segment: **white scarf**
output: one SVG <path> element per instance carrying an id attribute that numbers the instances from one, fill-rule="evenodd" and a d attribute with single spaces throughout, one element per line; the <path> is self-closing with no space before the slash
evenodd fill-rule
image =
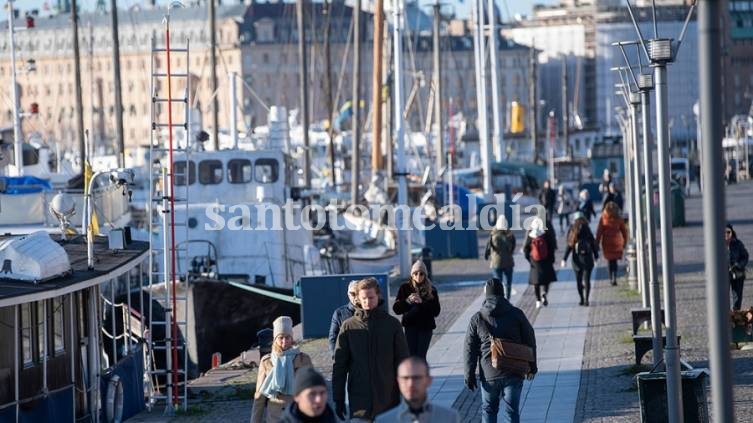
<path id="1" fill-rule="evenodd" d="M 271 359 L 272 369 L 266 376 L 261 387 L 261 393 L 269 398 L 274 398 L 281 394 L 289 396 L 293 394 L 294 376 L 294 360 L 299 352 L 298 348 L 291 348 L 282 352 L 282 357 L 273 352 L 271 354 Z"/>

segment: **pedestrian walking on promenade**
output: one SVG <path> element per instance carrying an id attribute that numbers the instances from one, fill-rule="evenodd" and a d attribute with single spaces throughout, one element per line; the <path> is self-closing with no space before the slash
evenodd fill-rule
<path id="1" fill-rule="evenodd" d="M 600 185 L 599 186 L 599 191 L 603 194 L 607 194 L 609 185 L 613 182 L 613 179 L 610 171 L 607 167 L 603 170 L 602 177 L 602 181 Z"/>
<path id="2" fill-rule="evenodd" d="M 314 369 L 310 367 L 305 367 L 296 373 L 294 388 L 294 397 L 293 401 L 286 409 L 280 423 L 336 423 L 337 420 L 334 412 L 327 402 L 328 394 L 326 381 L 322 375 Z"/>
<path id="3" fill-rule="evenodd" d="M 547 210 L 547 215 L 551 217 L 554 212 L 556 204 L 556 195 L 555 191 L 551 188 L 549 180 L 544 180 L 543 187 L 539 194 L 538 198 L 541 205 Z"/>
<path id="4" fill-rule="evenodd" d="M 503 281 L 504 291 L 505 298 L 509 300 L 511 295 L 511 286 L 513 277 L 514 263 L 513 255 L 516 247 L 516 239 L 511 230 L 509 230 L 507 221 L 504 216 L 500 216 L 497 221 L 495 227 L 492 231 L 485 250 L 485 259 L 490 261 L 490 268 L 492 273 L 492 277 Z"/>
<path id="5" fill-rule="evenodd" d="M 412 266 L 410 279 L 399 287 L 393 307 L 395 314 L 402 315 L 401 323 L 404 329 L 410 355 L 418 356 L 425 359 L 430 343 L 433 331 L 436 327 L 435 319 L 440 313 L 440 304 L 437 291 L 428 277 L 427 269 L 424 263 L 419 259 Z"/>
<path id="6" fill-rule="evenodd" d="M 564 185 L 560 185 L 558 189 L 556 205 L 556 210 L 559 220 L 560 233 L 563 234 L 566 227 L 569 226 L 569 216 L 572 211 L 573 205 L 573 200 L 570 193 L 566 190 Z"/>
<path id="7" fill-rule="evenodd" d="M 579 212 L 573 214 L 573 223 L 568 232 L 567 239 L 567 245 L 561 267 L 565 268 L 568 257 L 572 252 L 572 267 L 575 273 L 577 288 L 580 299 L 579 305 L 584 306 L 589 306 L 589 300 L 591 285 L 591 274 L 595 264 L 595 260 L 598 259 L 598 251 L 595 240 L 588 223 L 584 216 Z"/>
<path id="8" fill-rule="evenodd" d="M 745 279 L 745 271 L 749 258 L 748 252 L 742 242 L 737 237 L 732 225 L 728 223 L 725 229 L 725 241 L 727 246 L 729 259 L 729 279 L 732 296 L 732 309 L 736 311 L 741 310 L 742 303 L 743 287 Z"/>
<path id="9" fill-rule="evenodd" d="M 557 280 L 556 273 L 554 267 L 554 253 L 556 249 L 556 238 L 553 237 L 552 230 L 547 230 L 543 221 L 539 217 L 532 219 L 530 230 L 527 235 L 523 249 L 524 255 L 530 264 L 529 279 L 529 284 L 534 286 L 536 298 L 536 307 L 540 308 L 542 304 L 548 306 L 548 292 L 550 283 Z"/>
<path id="10" fill-rule="evenodd" d="M 617 204 L 613 202 L 609 202 L 605 206 L 598 224 L 596 234 L 596 245 L 601 245 L 601 249 L 604 257 L 608 262 L 609 279 L 612 285 L 617 285 L 617 261 L 621 259 L 623 255 L 624 246 L 628 240 L 628 232 L 624 220 L 620 214 L 620 210 Z"/>
<path id="11" fill-rule="evenodd" d="M 374 277 L 359 281 L 356 288 L 360 308 L 356 309 L 354 316 L 344 321 L 337 339 L 332 377 L 332 385 L 336 414 L 343 421 L 346 417 L 345 396 L 346 386 L 348 392 L 351 422 L 370 422 L 377 415 L 399 404 L 399 394 L 396 379 L 397 368 L 400 362 L 409 355 L 407 343 L 400 322 L 382 309 L 379 285 Z"/>
<path id="12" fill-rule="evenodd" d="M 623 196 L 617 189 L 614 183 L 609 183 L 608 191 L 604 197 L 602 204 L 602 209 L 605 208 L 606 204 L 611 201 L 617 204 L 620 210 L 623 210 L 624 202 Z"/>
<path id="13" fill-rule="evenodd" d="M 264 356 L 260 359 L 258 371 L 251 418 L 251 423 L 274 422 L 279 421 L 285 408 L 293 401 L 295 375 L 300 369 L 312 366 L 311 358 L 294 346 L 293 333 L 293 320 L 287 316 L 280 316 L 273 323 L 273 333 L 274 339 L 271 353 Z"/>
<path id="14" fill-rule="evenodd" d="M 513 423 L 520 423 L 520 412 L 519 407 L 524 378 L 532 379 L 537 372 L 535 332 L 533 328 L 523 312 L 504 298 L 501 283 L 496 278 L 486 281 L 484 290 L 485 298 L 480 310 L 471 317 L 465 340 L 464 361 L 465 386 L 472 391 L 476 389 L 476 368 L 479 367 L 479 376 L 482 398 L 481 418 L 482 423 L 496 423 L 501 399 L 504 403 L 504 414 L 507 420 Z M 529 362 L 530 370 L 526 376 L 507 370 L 501 370 L 492 363 L 492 338 L 501 339 L 528 346 L 533 350 L 533 361 Z"/>
<path id="15" fill-rule="evenodd" d="M 578 211 L 582 212 L 589 223 L 590 223 L 592 218 L 596 216 L 592 200 L 590 199 L 590 195 L 588 189 L 582 189 L 579 194 L 579 202 L 577 208 Z"/>
<path id="16" fill-rule="evenodd" d="M 330 326 L 328 340 L 330 353 L 334 359 L 334 354 L 337 336 L 339 333 L 342 323 L 349 318 L 353 316 L 357 302 L 357 297 L 356 286 L 359 280 L 354 280 L 349 283 L 347 293 L 349 302 L 346 304 L 337 308 L 333 313 Z"/>
<path id="17" fill-rule="evenodd" d="M 457 411 L 430 402 L 428 398 L 428 389 L 433 381 L 429 372 L 429 367 L 425 359 L 412 355 L 401 362 L 397 372 L 397 380 L 402 399 L 399 405 L 380 415 L 376 418 L 375 423 L 461 423 Z"/>

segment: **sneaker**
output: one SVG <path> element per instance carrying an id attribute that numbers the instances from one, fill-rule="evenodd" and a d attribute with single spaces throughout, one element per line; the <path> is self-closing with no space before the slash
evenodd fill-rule
<path id="1" fill-rule="evenodd" d="M 542 304 L 541 301 L 536 301 L 536 307 L 537 309 L 541 308 Z"/>

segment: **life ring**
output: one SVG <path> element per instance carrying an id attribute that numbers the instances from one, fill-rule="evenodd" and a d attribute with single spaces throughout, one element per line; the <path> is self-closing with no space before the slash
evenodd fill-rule
<path id="1" fill-rule="evenodd" d="M 106 421 L 109 422 L 119 423 L 122 421 L 123 409 L 123 398 L 124 396 L 122 384 L 118 375 L 113 375 L 108 384 L 106 399 L 105 414 L 106 412 Z"/>

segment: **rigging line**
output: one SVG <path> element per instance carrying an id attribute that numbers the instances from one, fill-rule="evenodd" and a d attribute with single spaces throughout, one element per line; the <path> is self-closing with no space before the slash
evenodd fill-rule
<path id="1" fill-rule="evenodd" d="M 351 40 L 353 35 L 354 29 L 354 24 L 353 19 L 351 19 L 349 29 L 348 36 L 346 40 L 346 44 L 342 54 L 341 65 L 340 71 L 338 77 L 338 82 L 333 103 L 333 115 L 337 114 L 336 110 L 339 110 L 339 106 L 338 106 L 343 83 L 343 76 L 345 72 L 347 65 L 347 58 L 350 48 Z"/>
<path id="2" fill-rule="evenodd" d="M 421 95 L 420 83 L 423 79 L 424 75 L 422 71 L 417 71 L 416 66 L 416 61 L 413 42 L 410 38 L 410 34 L 405 34 L 408 39 L 406 43 L 408 47 L 409 57 L 409 61 L 411 65 L 411 73 L 414 85 L 419 83 L 416 94 L 417 99 L 416 103 L 417 111 L 419 118 L 419 126 L 423 128 L 425 124 L 423 116 L 423 99 Z M 407 113 L 404 118 L 406 129 L 410 130 L 410 121 L 409 116 Z M 408 111 L 406 107 L 406 112 Z"/>

